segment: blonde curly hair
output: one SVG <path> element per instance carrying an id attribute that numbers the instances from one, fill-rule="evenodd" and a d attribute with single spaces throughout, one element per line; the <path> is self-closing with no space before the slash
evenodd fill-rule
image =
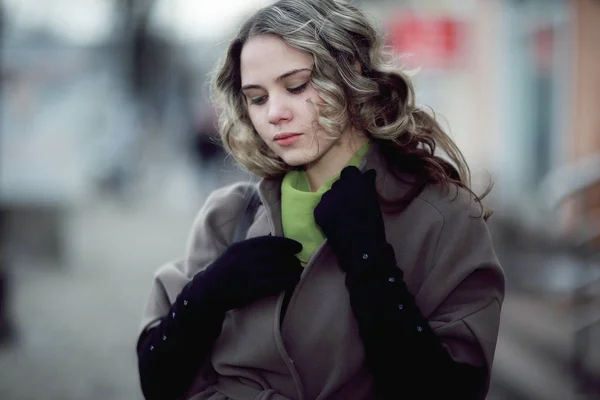
<path id="1" fill-rule="evenodd" d="M 273 177 L 284 174 L 292 169 L 268 147 L 256 132 L 250 120 L 241 87 L 240 58 L 242 48 L 249 38 L 265 34 L 276 35 L 292 47 L 312 55 L 314 60 L 311 82 L 324 102 L 317 107 L 317 124 L 334 138 L 339 137 L 349 123 L 379 144 L 387 161 L 395 171 L 410 172 L 417 177 L 413 190 L 398 204 L 408 204 L 428 183 L 455 184 L 468 190 L 479 202 L 490 191 L 491 187 L 479 198 L 470 190 L 471 180 L 469 167 L 457 146 L 441 127 L 433 116 L 416 106 L 414 89 L 409 77 L 395 62 L 395 57 L 384 48 L 382 38 L 368 18 L 358 7 L 341 0 L 281 0 L 257 11 L 243 24 L 216 68 L 212 82 L 213 100 L 219 111 L 219 130 L 223 146 L 246 170 L 260 177 Z M 435 154 L 438 146 L 450 161 Z"/>

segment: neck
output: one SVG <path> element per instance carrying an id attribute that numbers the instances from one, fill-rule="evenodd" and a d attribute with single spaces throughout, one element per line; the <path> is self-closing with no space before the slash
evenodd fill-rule
<path id="1" fill-rule="evenodd" d="M 317 191 L 323 184 L 326 180 L 338 173 L 344 168 L 356 152 L 367 142 L 368 138 L 363 133 L 347 132 L 343 134 L 323 156 L 306 167 L 306 172 L 312 192 Z"/>

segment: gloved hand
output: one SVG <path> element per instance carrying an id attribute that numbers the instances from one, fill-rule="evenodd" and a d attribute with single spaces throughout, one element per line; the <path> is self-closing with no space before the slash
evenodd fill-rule
<path id="1" fill-rule="evenodd" d="M 275 295 L 281 291 L 293 288 L 298 281 L 303 269 L 295 254 L 302 250 L 301 243 L 282 237 L 264 236 L 243 241 L 233 244 L 212 264 L 203 271 L 197 273 L 181 292 L 167 314 L 158 325 L 145 332 L 139 339 L 137 348 L 141 387 L 146 399 L 172 399 L 181 398 L 194 378 L 200 365 L 209 353 L 214 340 L 219 336 L 226 311 L 236 308 L 241 308 L 258 299 Z"/>
<path id="2" fill-rule="evenodd" d="M 362 174 L 359 169 L 352 165 L 343 169 L 338 180 L 332 186 L 330 190 L 323 195 L 314 212 L 315 219 L 327 238 L 330 245 L 338 257 L 354 257 L 356 252 L 383 246 L 386 240 L 382 212 L 378 201 L 375 183 L 376 175 L 375 170 L 370 170 Z"/>
<path id="3" fill-rule="evenodd" d="M 241 241 L 232 245 L 212 264 L 204 270 L 195 275 L 192 280 L 184 289 L 181 296 L 190 303 L 188 307 L 192 308 L 198 303 L 210 303 L 212 307 L 223 312 L 237 308 L 241 308 L 258 299 L 275 295 L 282 291 L 293 288 L 298 281 L 303 270 L 299 261 L 295 254 L 302 250 L 302 245 L 298 242 L 284 237 L 264 236 Z"/>

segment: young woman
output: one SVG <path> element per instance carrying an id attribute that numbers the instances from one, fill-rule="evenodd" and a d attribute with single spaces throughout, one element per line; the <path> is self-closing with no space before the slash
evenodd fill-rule
<path id="1" fill-rule="evenodd" d="M 142 389 L 147 399 L 362 399 L 439 398 L 484 399 L 488 390 L 504 293 L 504 276 L 494 251 L 479 197 L 469 189 L 468 170 L 458 149 L 430 115 L 415 107 L 413 89 L 408 78 L 384 55 L 377 32 L 358 8 L 340 0 L 282 0 L 257 12 L 243 25 L 215 74 L 215 100 L 220 107 L 220 132 L 226 149 L 248 170 L 262 178 L 258 189 L 261 202 L 244 240 L 232 244 L 232 237 L 250 186 L 243 182 L 214 191 L 194 222 L 185 262 L 164 266 L 156 274 L 138 342 L 139 369 Z M 436 154 L 436 144 L 446 153 L 444 159 Z"/>

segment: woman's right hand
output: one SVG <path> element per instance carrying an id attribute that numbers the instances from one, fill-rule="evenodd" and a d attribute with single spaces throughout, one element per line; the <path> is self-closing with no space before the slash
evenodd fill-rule
<path id="1" fill-rule="evenodd" d="M 204 304 L 208 302 L 217 309 L 224 312 L 232 309 L 244 307 L 250 303 L 259 299 L 275 295 L 285 290 L 292 289 L 299 280 L 303 269 L 298 259 L 295 255 L 302 250 L 302 245 L 298 242 L 284 237 L 268 236 L 263 236 L 234 243 L 212 264 L 204 270 L 195 275 L 190 283 L 184 288 L 182 295 L 188 296 L 187 300 L 192 303 L 200 301 Z M 195 304 L 190 304 L 192 309 Z"/>
<path id="2" fill-rule="evenodd" d="M 174 399 L 182 397 L 193 380 L 199 367 L 209 352 L 213 342 L 220 333 L 226 311 L 236 308 L 241 308 L 256 300 L 275 295 L 284 290 L 292 289 L 298 281 L 303 270 L 295 254 L 302 250 L 301 243 L 282 237 L 264 236 L 239 242 L 232 245 L 212 264 L 204 270 L 196 274 L 184 288 L 170 309 L 168 314 L 164 316 L 159 324 L 143 333 L 139 339 L 137 348 L 141 387 L 146 400 L 157 400 Z"/>

